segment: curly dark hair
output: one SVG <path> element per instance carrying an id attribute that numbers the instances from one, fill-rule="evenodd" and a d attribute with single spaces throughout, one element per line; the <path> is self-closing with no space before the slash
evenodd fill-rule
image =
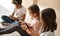
<path id="1" fill-rule="evenodd" d="M 50 8 L 47 8 L 43 10 L 42 10 L 41 14 L 43 22 L 44 20 L 44 25 L 43 23 L 44 27 L 43 25 L 44 31 L 48 31 L 55 32 L 53 31 L 57 29 L 56 17 L 56 14 L 54 9 Z"/>
<path id="2" fill-rule="evenodd" d="M 22 0 L 12 0 L 12 3 L 15 4 L 20 4 L 21 5 L 22 4 Z"/>

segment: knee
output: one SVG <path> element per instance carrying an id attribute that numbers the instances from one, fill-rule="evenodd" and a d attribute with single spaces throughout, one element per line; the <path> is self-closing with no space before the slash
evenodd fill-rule
<path id="1" fill-rule="evenodd" d="M 8 18 L 8 16 L 4 15 L 0 17 L 3 19 Z"/>

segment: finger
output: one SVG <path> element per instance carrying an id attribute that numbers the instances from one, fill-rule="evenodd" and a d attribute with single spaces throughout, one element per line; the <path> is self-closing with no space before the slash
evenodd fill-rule
<path id="1" fill-rule="evenodd" d="M 30 29 L 33 29 L 32 25 L 31 27 L 30 25 Z"/>
<path id="2" fill-rule="evenodd" d="M 23 26 L 22 28 L 23 30 L 27 30 L 27 28 Z"/>

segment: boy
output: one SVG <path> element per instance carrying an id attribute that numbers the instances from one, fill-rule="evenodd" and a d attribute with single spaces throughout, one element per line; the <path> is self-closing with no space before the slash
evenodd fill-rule
<path id="1" fill-rule="evenodd" d="M 3 15 L 2 18 L 4 21 L 4 22 L 8 23 L 12 23 L 18 20 L 23 20 L 24 22 L 26 12 L 26 8 L 22 5 L 22 0 L 14 0 L 11 2 L 15 5 L 14 12 L 13 11 L 12 15 L 8 16 L 10 17 Z"/>

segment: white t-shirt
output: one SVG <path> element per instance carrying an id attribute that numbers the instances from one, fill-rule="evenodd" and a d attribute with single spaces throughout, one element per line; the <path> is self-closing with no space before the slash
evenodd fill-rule
<path id="1" fill-rule="evenodd" d="M 35 18 L 33 18 L 30 24 L 31 24 L 30 27 L 31 25 L 36 32 L 36 27 L 38 26 L 35 26 L 39 24 L 39 20 Z M 37 24 L 36 25 L 36 23 L 37 23 Z"/>
<path id="2" fill-rule="evenodd" d="M 49 32 L 46 32 L 40 33 L 40 36 L 55 36 L 55 32 L 47 31 Z"/>
<path id="3" fill-rule="evenodd" d="M 18 18 L 19 20 L 20 18 L 22 15 L 22 14 L 26 14 L 26 9 L 23 5 L 20 9 L 16 9 L 15 7 L 14 12 L 14 17 Z"/>
<path id="4" fill-rule="evenodd" d="M 15 14 L 14 12 L 14 17 L 18 18 L 19 20 L 20 18 L 22 15 L 22 14 L 26 14 L 26 9 L 23 5 L 20 9 L 16 9 L 16 7 L 14 10 Z M 0 32 L 9 30 L 10 29 L 16 26 L 18 26 L 18 22 L 16 21 L 14 22 L 6 28 L 4 30 L 0 31 Z"/>

